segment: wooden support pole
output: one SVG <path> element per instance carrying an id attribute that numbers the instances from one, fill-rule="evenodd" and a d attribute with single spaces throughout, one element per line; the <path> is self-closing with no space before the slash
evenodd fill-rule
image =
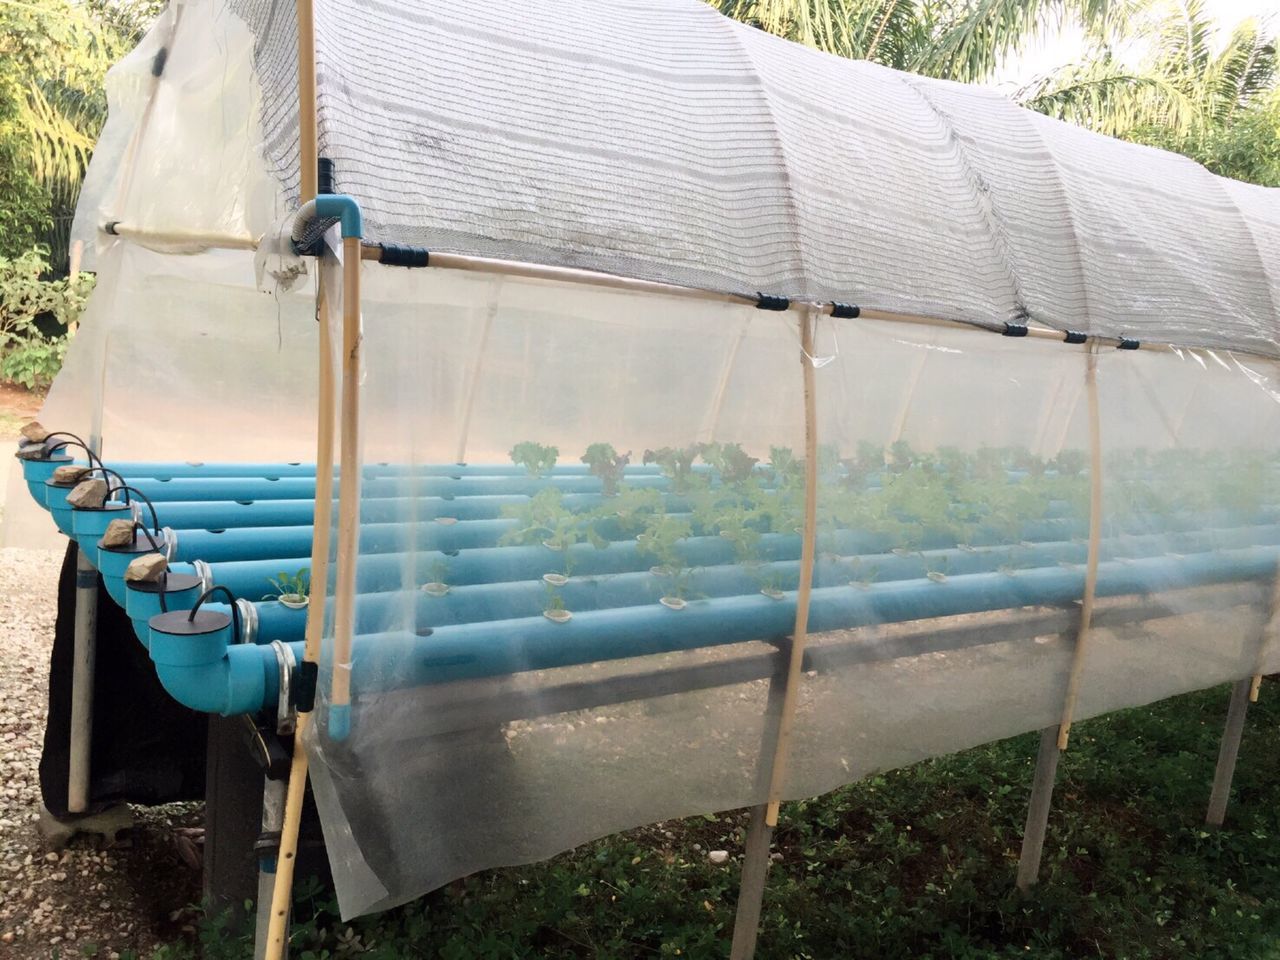
<path id="1" fill-rule="evenodd" d="M 347 707 L 350 703 L 351 652 L 354 629 L 355 578 L 359 536 L 359 512 L 361 487 L 360 406 L 361 342 L 360 276 L 361 266 L 359 237 L 348 237 L 343 240 L 343 289 L 342 368 L 339 445 L 338 532 L 334 608 L 334 636 L 330 708 Z"/>
<path id="2" fill-rule="evenodd" d="M 1071 726 L 1079 693 L 1096 592 L 1100 545 L 1103 483 L 1100 426 L 1100 410 L 1097 386 L 1097 364 L 1096 343 L 1087 346 L 1085 387 L 1088 399 L 1090 446 L 1090 511 L 1089 538 L 1084 595 L 1082 602 L 1079 629 L 1072 657 L 1061 721 L 1058 733 L 1058 749 L 1067 749 Z"/>
<path id="3" fill-rule="evenodd" d="M 784 785 L 805 649 L 816 546 L 817 454 L 818 450 L 815 377 L 813 359 L 815 327 L 819 313 L 813 309 L 801 317 L 801 358 L 804 386 L 805 447 L 805 507 L 800 574 L 795 624 L 788 654 L 785 677 L 779 694 L 776 676 L 770 687 L 764 740 L 758 782 L 768 784 L 766 802 L 752 809 L 748 830 L 730 960 L 751 960 L 754 954 L 769 862 L 769 849 L 776 824 Z"/>
<path id="4" fill-rule="evenodd" d="M 304 662 L 317 665 L 324 631 L 332 509 L 334 395 L 332 347 L 323 272 L 317 260 L 318 368 L 316 490 L 309 600 L 305 631 Z M 264 949 L 265 960 L 283 960 L 287 953 L 292 887 L 309 763 L 303 743 L 311 715 L 308 709 L 299 711 L 294 734 L 294 745 L 284 804 L 283 824 Z M 300 203 L 305 204 L 317 196 L 318 162 L 313 0 L 296 0 L 298 60 L 300 144 Z M 264 938 L 259 930 L 256 940 L 261 944 Z"/>
<path id="5" fill-rule="evenodd" d="M 1220 746 L 1206 818 L 1206 825 L 1217 828 L 1223 825 L 1233 777 L 1244 727 L 1252 682 L 1249 677 L 1235 683 L 1232 688 L 1224 730 Z"/>
<path id="6" fill-rule="evenodd" d="M 1042 730 L 1035 768 L 1016 880 L 1016 888 L 1025 894 L 1034 886 L 1038 879 L 1059 758 L 1061 752 L 1058 741 L 1059 729 L 1056 725 Z"/>

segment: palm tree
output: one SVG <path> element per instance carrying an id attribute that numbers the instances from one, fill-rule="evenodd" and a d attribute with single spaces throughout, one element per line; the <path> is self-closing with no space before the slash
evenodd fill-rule
<path id="1" fill-rule="evenodd" d="M 1128 7 L 1122 0 L 710 0 L 722 13 L 775 34 L 842 56 L 869 60 L 926 75 L 965 82 L 980 82 L 990 79 L 1003 58 L 1033 38 L 1062 25 L 1069 17 L 1084 24 L 1093 33 L 1111 29 Z"/>
<path id="2" fill-rule="evenodd" d="M 1124 38 L 1101 39 L 1084 63 L 1066 67 L 1040 79 L 1019 92 L 1019 98 L 1026 106 L 1106 133 L 1179 151 L 1208 163 L 1214 144 L 1253 111 L 1265 109 L 1273 97 L 1280 75 L 1275 38 L 1256 17 L 1237 24 L 1220 51 L 1213 51 L 1213 23 L 1202 0 L 1142 0 L 1135 10 L 1134 33 L 1148 51 L 1135 68 L 1118 63 L 1111 53 L 1111 42 Z"/>
<path id="3" fill-rule="evenodd" d="M 157 6 L 156 0 L 46 0 L 42 3 L 0 3 L 0 139 L 4 140 L 2 153 L 44 194 L 47 229 L 42 239 L 49 248 L 55 269 L 64 266 L 71 219 L 85 169 L 106 116 L 106 100 L 103 82 L 107 69 L 136 43 L 144 20 Z"/>

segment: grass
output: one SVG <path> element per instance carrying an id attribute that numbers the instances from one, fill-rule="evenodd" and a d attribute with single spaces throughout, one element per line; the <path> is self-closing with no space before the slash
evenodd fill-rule
<path id="1" fill-rule="evenodd" d="M 1264 684 L 1262 702 L 1251 708 L 1226 829 L 1211 833 L 1202 824 L 1229 690 L 1223 687 L 1077 724 L 1062 760 L 1040 884 L 1032 898 L 1021 898 L 1012 889 L 1037 737 L 1023 736 L 872 778 L 818 799 L 785 805 L 769 882 L 758 958 L 974 960 L 978 958 L 1257 958 L 1280 957 L 1280 760 L 1270 741 L 1280 717 L 1280 686 Z M 408 906 L 346 925 L 338 922 L 328 893 L 309 883 L 299 890 L 292 956 L 301 960 L 358 955 L 368 958 L 577 958 L 727 957 L 738 879 L 736 865 L 714 866 L 704 856 L 708 849 L 740 850 L 743 815 L 735 814 L 653 826 L 591 844 L 536 866 L 486 872 L 450 885 Z M 247 942 L 210 923 L 199 932 L 200 944 L 177 943 L 156 953 L 151 960 L 181 960 L 201 950 L 211 960 L 251 957 Z"/>

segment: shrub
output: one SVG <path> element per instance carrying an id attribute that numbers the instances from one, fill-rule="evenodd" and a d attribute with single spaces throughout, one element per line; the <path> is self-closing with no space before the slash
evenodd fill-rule
<path id="1" fill-rule="evenodd" d="M 38 324 L 42 318 L 48 318 L 63 330 L 76 321 L 94 284 L 94 276 L 83 273 L 63 279 L 43 279 L 49 270 L 47 249 L 36 247 L 15 258 L 0 257 L 0 377 L 33 389 L 46 387 L 60 367 L 68 339 L 66 332 L 47 337 Z"/>

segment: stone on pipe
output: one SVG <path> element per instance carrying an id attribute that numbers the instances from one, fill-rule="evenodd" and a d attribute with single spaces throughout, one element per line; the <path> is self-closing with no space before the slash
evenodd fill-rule
<path id="1" fill-rule="evenodd" d="M 80 482 L 66 497 L 66 502 L 73 507 L 84 509 L 100 509 L 106 500 L 108 489 L 106 481 L 100 478 L 94 478 Z"/>
<path id="2" fill-rule="evenodd" d="M 126 569 L 124 576 L 125 582 L 156 582 L 166 573 L 168 560 L 161 554 L 157 553 L 149 553 L 138 557 L 131 562 Z"/>
<path id="3" fill-rule="evenodd" d="M 31 443 L 43 443 L 48 437 L 50 432 L 38 421 L 31 421 L 22 427 L 20 433 L 21 437 Z"/>
<path id="4" fill-rule="evenodd" d="M 112 548 L 130 546 L 134 541 L 134 521 L 122 518 L 110 521 L 104 533 L 101 543 L 103 547 Z"/>
<path id="5" fill-rule="evenodd" d="M 54 471 L 51 478 L 53 483 L 58 484 L 78 483 L 92 469 L 86 465 L 73 465 L 58 466 Z"/>

